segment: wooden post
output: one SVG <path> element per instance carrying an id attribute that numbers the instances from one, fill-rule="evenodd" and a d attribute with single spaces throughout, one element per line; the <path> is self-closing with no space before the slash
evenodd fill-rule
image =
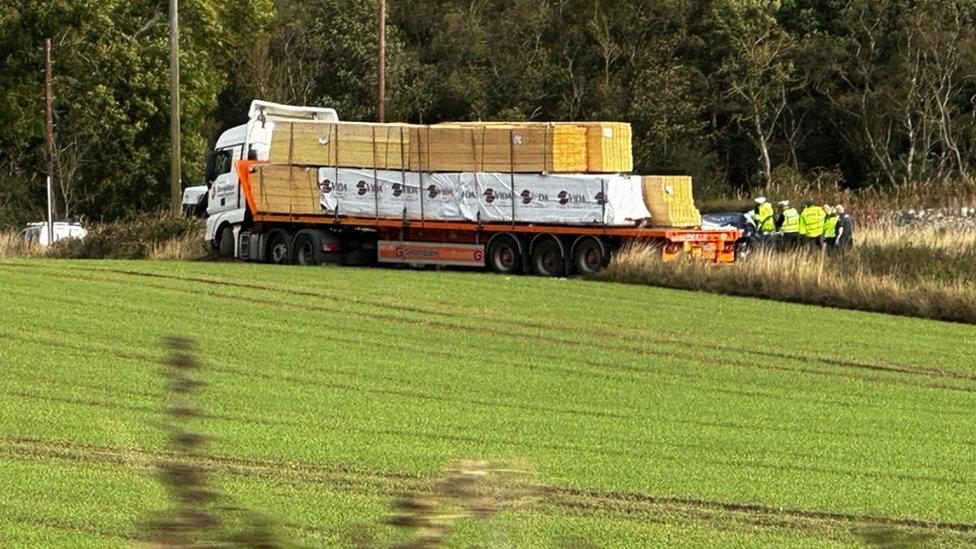
<path id="1" fill-rule="evenodd" d="M 170 180 L 170 191 L 171 205 L 174 215 L 181 215 L 181 180 L 180 173 L 181 169 L 180 124 L 179 63 L 178 0 L 169 0 L 169 31 L 170 53 L 170 110 L 171 167 Z"/>
<path id="2" fill-rule="evenodd" d="M 45 131 L 46 137 L 45 153 L 46 159 L 46 177 L 48 236 L 48 245 L 54 242 L 54 218 L 56 209 L 54 204 L 53 181 L 54 174 L 53 165 L 53 99 L 52 86 L 53 76 L 52 71 L 51 38 L 45 38 L 45 105 L 46 127 Z"/>
<path id="3" fill-rule="evenodd" d="M 378 50 L 378 95 L 377 116 L 378 122 L 383 123 L 385 120 L 385 81 L 386 77 L 385 54 L 386 15 L 385 4 L 385 0 L 379 0 L 379 20 L 378 39 L 379 43 Z"/>

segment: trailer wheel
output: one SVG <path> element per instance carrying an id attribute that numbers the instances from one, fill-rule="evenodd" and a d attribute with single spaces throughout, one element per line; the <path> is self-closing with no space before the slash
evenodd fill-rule
<path id="1" fill-rule="evenodd" d="M 233 227 L 230 225 L 226 225 L 220 232 L 218 242 L 218 255 L 222 257 L 234 257 L 234 242 Z"/>
<path id="2" fill-rule="evenodd" d="M 310 234 L 299 234 L 296 238 L 294 244 L 294 257 L 296 264 L 304 266 L 314 266 L 319 265 L 319 260 L 315 240 Z"/>
<path id="3" fill-rule="evenodd" d="M 282 231 L 272 231 L 269 235 L 267 250 L 268 262 L 275 264 L 291 264 L 292 250 L 290 235 Z"/>
<path id="4" fill-rule="evenodd" d="M 541 276 L 555 277 L 564 275 L 565 269 L 565 260 L 560 245 L 554 240 L 548 239 L 537 243 L 532 250 L 532 264 L 534 273 Z"/>
<path id="5" fill-rule="evenodd" d="M 493 271 L 504 274 L 517 274 L 521 265 L 521 258 L 518 245 L 512 238 L 505 236 L 496 239 L 490 246 L 488 252 L 488 260 L 489 266 Z"/>
<path id="6" fill-rule="evenodd" d="M 587 237 L 580 241 L 575 247 L 573 254 L 573 266 L 577 274 L 584 275 L 590 275 L 599 271 L 604 267 L 607 258 L 605 246 L 598 240 L 594 238 Z"/>

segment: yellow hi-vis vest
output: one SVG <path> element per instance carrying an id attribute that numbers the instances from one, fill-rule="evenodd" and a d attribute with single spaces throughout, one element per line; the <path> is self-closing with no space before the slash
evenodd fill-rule
<path id="1" fill-rule="evenodd" d="M 799 214 L 795 208 L 790 207 L 783 211 L 783 219 L 781 227 L 781 231 L 784 233 L 799 233 Z"/>
<path id="2" fill-rule="evenodd" d="M 764 232 L 771 232 L 775 231 L 774 212 L 772 205 L 767 202 L 759 205 L 755 214 L 755 221 L 757 230 Z"/>
<path id="3" fill-rule="evenodd" d="M 831 214 L 826 217 L 824 224 L 824 238 L 835 238 L 837 235 L 836 229 L 839 218 L 837 214 Z"/>
<path id="4" fill-rule="evenodd" d="M 824 233 L 824 225 L 826 214 L 823 208 L 819 206 L 810 206 L 805 208 L 800 215 L 799 224 L 799 233 L 807 237 L 814 238 L 821 237 Z"/>

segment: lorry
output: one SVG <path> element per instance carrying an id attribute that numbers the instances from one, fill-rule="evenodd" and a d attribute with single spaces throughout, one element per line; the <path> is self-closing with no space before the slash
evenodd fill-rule
<path id="1" fill-rule="evenodd" d="M 274 125 L 299 121 L 340 122 L 335 109 L 291 106 L 256 100 L 251 104 L 247 123 L 222 132 L 207 157 L 204 186 L 189 188 L 184 193 L 184 209 L 189 213 L 206 211 L 206 241 L 219 255 L 249 261 L 304 265 L 336 264 L 357 265 L 387 264 L 474 267 L 507 274 L 529 273 L 544 276 L 594 273 L 607 265 L 614 252 L 631 243 L 648 243 L 667 261 L 685 255 L 716 263 L 733 263 L 739 232 L 732 228 L 683 228 L 647 226 L 646 222 L 623 226 L 602 223 L 520 222 L 513 216 L 507 220 L 452 220 L 408 218 L 405 208 L 403 215 L 363 215 L 334 210 L 296 212 L 269 207 L 269 198 L 264 195 L 262 167 L 268 165 Z M 335 183 L 322 179 L 309 192 L 327 192 Z M 513 180 L 510 196 L 513 204 L 518 198 Z M 373 187 L 360 181 L 360 195 Z"/>

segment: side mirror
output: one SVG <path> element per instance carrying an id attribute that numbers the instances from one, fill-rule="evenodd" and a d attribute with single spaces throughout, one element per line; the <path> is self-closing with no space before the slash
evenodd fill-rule
<path id="1" fill-rule="evenodd" d="M 215 169 L 215 154 L 212 150 L 206 153 L 205 162 L 205 171 L 204 178 L 205 176 L 204 184 L 209 187 L 212 181 L 216 178 Z"/>

